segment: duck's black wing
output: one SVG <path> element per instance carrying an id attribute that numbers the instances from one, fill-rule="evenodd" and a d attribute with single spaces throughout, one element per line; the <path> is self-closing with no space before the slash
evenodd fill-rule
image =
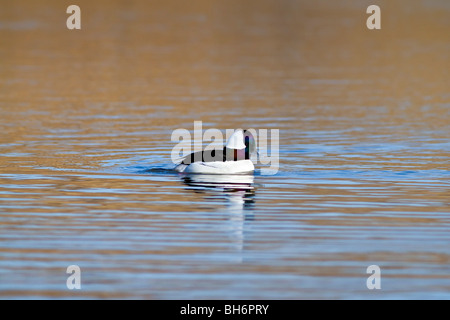
<path id="1" fill-rule="evenodd" d="M 225 147 L 222 149 L 215 149 L 196 152 L 189 155 L 185 157 L 181 163 L 187 165 L 188 165 L 194 162 L 207 162 L 222 161 L 220 162 L 229 161 L 234 161 L 248 159 L 248 152 L 246 152 L 246 149 L 237 150 L 235 149 L 230 149 Z"/>
<path id="2" fill-rule="evenodd" d="M 187 165 L 188 165 L 194 162 L 206 162 L 221 161 L 225 161 L 226 159 L 226 155 L 225 148 L 223 149 L 215 149 L 196 152 L 189 155 L 185 157 L 181 163 Z"/>

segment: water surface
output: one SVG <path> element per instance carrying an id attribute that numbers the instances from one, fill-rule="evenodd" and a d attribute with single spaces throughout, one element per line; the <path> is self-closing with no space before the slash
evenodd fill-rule
<path id="1" fill-rule="evenodd" d="M 367 1 L 173 1 L 165 2 L 77 1 L 82 10 L 82 31 L 70 31 L 65 28 L 66 6 L 58 1 L 10 1 L 0 12 L 0 298 L 258 299 L 450 299 L 450 147 L 449 40 L 448 35 L 450 8 L 444 1 L 382 1 L 382 30 L 370 31 L 365 27 Z M 254 175 L 236 178 L 188 177 L 171 172 L 172 131 L 178 128 L 192 129 L 194 121 L 203 120 L 203 128 L 280 129 L 280 163 L 277 175 L 263 175 L 260 165 Z M 74 263 L 82 269 L 82 290 L 68 290 L 66 268 Z M 366 268 L 372 264 L 381 267 L 381 290 L 368 290 Z"/>

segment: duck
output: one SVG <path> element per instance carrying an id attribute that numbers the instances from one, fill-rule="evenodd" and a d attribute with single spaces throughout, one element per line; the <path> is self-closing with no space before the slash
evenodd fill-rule
<path id="1" fill-rule="evenodd" d="M 251 158 L 256 152 L 256 145 L 254 137 L 249 130 L 236 129 L 222 149 L 215 149 L 196 152 L 188 155 L 175 167 L 175 171 L 182 173 L 205 174 L 242 174 L 253 173 L 255 168 Z"/>

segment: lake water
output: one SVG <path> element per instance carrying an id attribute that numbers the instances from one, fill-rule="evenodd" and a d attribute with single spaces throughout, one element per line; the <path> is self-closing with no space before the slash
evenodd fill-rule
<path id="1" fill-rule="evenodd" d="M 81 9 L 82 30 L 66 29 L 66 4 L 59 1 L 17 1 L 0 7 L 0 298 L 13 299 L 119 298 L 142 299 L 450 299 L 450 37 L 450 7 L 448 1 L 377 1 L 381 8 L 382 30 L 366 29 L 366 8 L 372 1 L 95 1 L 75 0 Z M 180 127 L 193 131 L 194 121 L 203 121 L 203 130 L 240 128 L 279 129 L 279 169 L 276 175 L 262 175 L 264 166 L 258 166 L 254 175 L 241 177 L 181 176 L 171 171 L 172 131 Z M 68 265 L 80 266 L 82 290 L 69 290 L 66 285 Z M 381 271 L 381 289 L 367 289 L 368 266 L 377 264 Z"/>

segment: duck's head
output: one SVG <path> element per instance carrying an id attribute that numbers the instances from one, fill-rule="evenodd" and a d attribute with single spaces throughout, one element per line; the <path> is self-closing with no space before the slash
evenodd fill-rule
<path id="1" fill-rule="evenodd" d="M 246 146 L 246 151 L 247 149 L 250 156 L 257 153 L 257 150 L 256 141 L 252 133 L 248 130 L 244 130 L 244 142 Z"/>
<path id="2" fill-rule="evenodd" d="M 226 145 L 226 149 L 234 149 L 236 154 L 235 158 L 242 159 L 250 159 L 251 155 L 256 154 L 256 143 L 254 137 L 250 131 L 248 130 L 237 129 L 232 135 L 229 139 Z"/>

